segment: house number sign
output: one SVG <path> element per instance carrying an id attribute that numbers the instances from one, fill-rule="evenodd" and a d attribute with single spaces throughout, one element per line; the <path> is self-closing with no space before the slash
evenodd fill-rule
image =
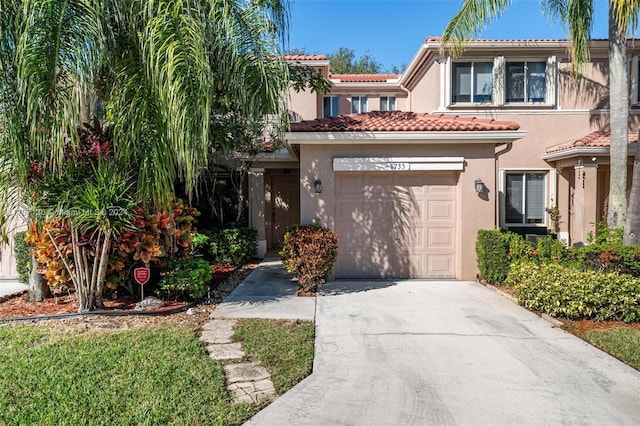
<path id="1" fill-rule="evenodd" d="M 396 171 L 409 170 L 410 168 L 409 163 L 401 162 L 387 162 L 389 163 L 384 163 L 384 168 L 388 170 Z"/>

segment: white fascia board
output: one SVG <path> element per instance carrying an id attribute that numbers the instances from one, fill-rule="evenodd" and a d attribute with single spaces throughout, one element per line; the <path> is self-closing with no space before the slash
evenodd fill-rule
<path id="1" fill-rule="evenodd" d="M 399 171 L 460 171 L 464 170 L 464 157 L 339 157 L 333 159 L 333 171 L 386 171 L 390 172 Z"/>
<path id="2" fill-rule="evenodd" d="M 414 71 L 420 62 L 422 56 L 428 47 L 428 43 L 423 43 L 415 54 L 414 56 L 405 70 L 402 74 L 399 80 L 399 83 L 404 84 L 409 77 Z"/>
<path id="3" fill-rule="evenodd" d="M 430 144 L 454 141 L 463 141 L 467 143 L 507 143 L 523 138 L 528 132 L 520 130 L 516 131 L 472 131 L 416 132 L 289 132 L 285 134 L 285 138 L 289 143 L 300 144 L 364 144 L 387 143 L 391 141 L 400 141 L 411 144 Z"/>
<path id="4" fill-rule="evenodd" d="M 541 158 L 546 161 L 555 161 L 572 158 L 583 156 L 610 156 L 610 147 L 572 147 L 564 150 L 542 154 Z M 635 155 L 637 148 L 637 143 L 629 144 L 628 151 L 628 156 Z"/>

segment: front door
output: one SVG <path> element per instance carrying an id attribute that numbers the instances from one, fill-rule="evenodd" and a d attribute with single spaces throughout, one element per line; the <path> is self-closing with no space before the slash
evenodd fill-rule
<path id="1" fill-rule="evenodd" d="M 300 207 L 299 203 L 300 197 L 299 175 L 273 175 L 271 182 L 271 207 L 272 211 L 271 232 L 271 247 L 277 247 L 282 241 L 287 228 L 292 225 L 300 223 Z"/>

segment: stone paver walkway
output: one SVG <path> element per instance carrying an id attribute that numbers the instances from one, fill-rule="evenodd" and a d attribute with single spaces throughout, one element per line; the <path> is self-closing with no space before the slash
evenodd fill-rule
<path id="1" fill-rule="evenodd" d="M 223 367 L 227 378 L 227 387 L 234 396 L 237 402 L 245 402 L 257 404 L 266 400 L 274 400 L 277 395 L 269 373 L 259 361 L 247 362 L 242 361 L 244 354 L 240 343 L 232 343 L 233 329 L 237 322 L 233 319 L 213 319 L 204 324 L 200 340 L 206 344 L 205 348 L 212 359 L 227 362 Z"/>

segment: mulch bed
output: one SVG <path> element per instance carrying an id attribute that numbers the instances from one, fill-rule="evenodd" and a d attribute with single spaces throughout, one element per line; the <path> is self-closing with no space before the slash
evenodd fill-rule
<path id="1" fill-rule="evenodd" d="M 583 336 L 586 332 L 594 330 L 598 331 L 602 331 L 616 329 L 621 327 L 637 329 L 640 329 L 640 323 L 627 323 L 620 321 L 605 321 L 583 320 L 576 320 L 560 319 L 563 324 L 562 328 L 566 331 L 579 337 Z"/>
<path id="2" fill-rule="evenodd" d="M 28 302 L 25 294 L 0 302 L 0 321 L 4 319 L 78 313 L 78 304 L 74 293 L 69 293 L 48 298 L 41 302 Z M 240 267 L 232 265 L 212 265 L 213 270 L 211 288 L 207 303 L 218 303 L 229 293 L 256 267 L 257 262 Z M 105 311 L 126 311 L 135 312 L 135 304 L 140 301 L 140 297 L 127 295 L 114 298 L 104 298 Z M 163 307 L 146 312 L 161 312 L 187 306 L 190 302 L 166 300 Z"/>

